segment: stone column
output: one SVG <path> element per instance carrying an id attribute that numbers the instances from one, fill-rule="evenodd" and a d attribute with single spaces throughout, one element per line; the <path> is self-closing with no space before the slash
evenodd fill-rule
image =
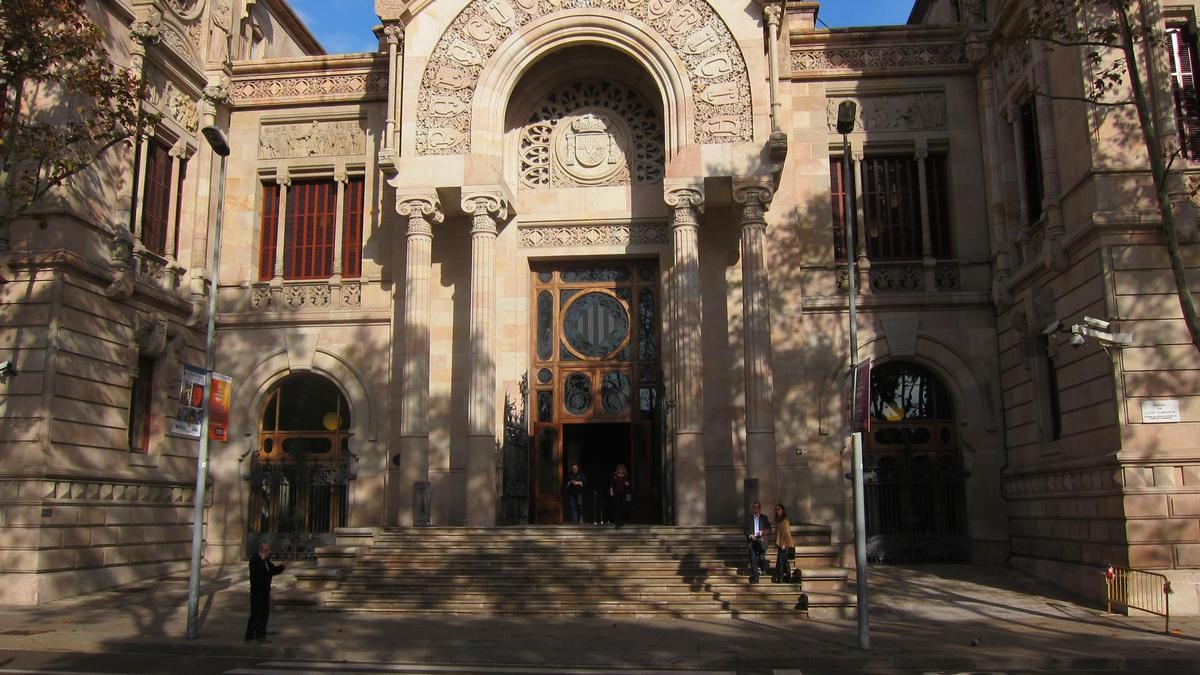
<path id="1" fill-rule="evenodd" d="M 177 285 L 179 276 L 186 269 L 178 264 L 178 255 L 177 244 L 179 236 L 179 213 L 182 206 L 180 202 L 183 196 L 180 181 L 183 165 L 191 155 L 193 151 L 192 147 L 181 138 L 171 149 L 172 167 L 171 171 L 168 213 L 168 234 L 165 247 L 165 257 L 168 261 L 164 281 L 164 287 L 169 291 L 174 291 Z"/>
<path id="2" fill-rule="evenodd" d="M 664 200 L 672 209 L 670 223 L 673 245 L 671 321 L 673 336 L 674 371 L 673 378 L 675 456 L 674 460 L 676 523 L 680 525 L 706 525 L 706 460 L 703 439 L 704 406 L 703 401 L 703 370 L 701 332 L 701 303 L 697 215 L 703 211 L 704 192 L 701 184 L 665 185 Z"/>
<path id="3" fill-rule="evenodd" d="M 853 184 L 847 183 L 845 189 L 853 189 L 855 196 L 854 212 L 855 220 L 855 249 L 854 253 L 858 272 L 857 289 L 860 294 L 869 293 L 871 289 L 870 278 L 871 262 L 867 254 L 867 230 L 864 192 L 865 186 L 863 166 L 865 155 L 861 142 L 856 143 L 852 141 L 851 158 L 852 162 Z"/>
<path id="4" fill-rule="evenodd" d="M 774 430 L 773 376 L 772 370 L 768 272 L 765 249 L 766 212 L 775 192 L 768 181 L 735 182 L 733 196 L 736 203 L 741 205 L 741 247 L 743 338 L 745 390 L 747 477 L 758 480 L 759 500 L 766 504 L 774 504 L 777 500 L 777 458 Z"/>
<path id="5" fill-rule="evenodd" d="M 133 232 L 135 241 L 142 242 L 144 225 L 144 206 L 146 187 L 148 183 L 147 169 L 148 159 L 151 149 L 151 145 L 154 134 L 153 128 L 147 128 L 142 130 L 139 156 L 136 158 L 137 164 L 137 172 L 139 184 L 137 188 L 137 195 L 134 205 L 134 227 Z"/>
<path id="6" fill-rule="evenodd" d="M 429 481 L 429 449 L 428 408 L 430 385 L 430 304 L 432 225 L 443 221 L 444 217 L 436 193 L 431 191 L 424 193 L 397 194 L 396 212 L 407 220 L 403 331 L 402 388 L 400 411 L 399 524 L 414 525 L 412 510 L 415 481 Z"/>
<path id="7" fill-rule="evenodd" d="M 284 257 L 288 190 L 291 184 L 291 178 L 286 174 L 276 175 L 276 182 L 279 187 L 279 194 L 277 214 L 275 245 L 275 257 L 273 275 L 270 284 L 272 297 L 271 304 L 275 307 L 283 307 Z"/>
<path id="8" fill-rule="evenodd" d="M 928 197 L 928 186 L 927 167 L 928 149 L 923 139 L 918 142 L 913 154 L 917 164 L 918 182 L 918 195 L 920 215 L 922 263 L 924 274 L 923 286 L 925 291 L 930 292 L 936 291 L 936 260 L 933 255 L 932 246 L 932 238 Z"/>
<path id="9" fill-rule="evenodd" d="M 496 512 L 495 459 L 497 432 L 495 341 L 496 305 L 495 243 L 498 233 L 498 224 L 508 217 L 508 203 L 499 190 L 463 190 L 461 209 L 471 217 L 471 274 L 469 336 L 471 343 L 470 375 L 468 393 L 468 443 L 466 481 L 466 525 L 471 526 L 491 526 L 495 524 Z"/>
<path id="10" fill-rule="evenodd" d="M 404 28 L 399 22 L 388 21 L 384 23 L 383 31 L 388 49 L 388 65 L 389 69 L 387 109 L 385 123 L 384 150 L 394 150 L 398 148 L 397 137 L 397 122 L 399 105 L 401 100 L 403 76 L 401 59 L 400 55 L 404 38 Z"/>

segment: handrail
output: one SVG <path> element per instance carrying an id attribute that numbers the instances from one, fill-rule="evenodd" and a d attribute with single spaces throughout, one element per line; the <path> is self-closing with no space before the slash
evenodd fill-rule
<path id="1" fill-rule="evenodd" d="M 1164 617 L 1164 632 L 1169 634 L 1170 612 L 1169 597 L 1172 592 L 1170 581 L 1164 574 L 1109 565 L 1105 571 L 1106 595 L 1108 613 L 1113 613 L 1114 606 L 1123 607 L 1127 614 L 1129 609 L 1134 609 Z"/>

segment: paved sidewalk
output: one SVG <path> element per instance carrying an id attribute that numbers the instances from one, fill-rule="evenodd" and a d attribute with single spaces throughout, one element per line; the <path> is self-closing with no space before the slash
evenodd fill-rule
<path id="1" fill-rule="evenodd" d="M 29 609 L 0 608 L 0 649 L 99 652 L 244 655 L 271 659 L 310 659 L 451 664 L 763 670 L 790 669 L 812 672 L 1001 671 L 1028 670 L 1108 670 L 1200 672 L 1200 618 L 1174 619 L 1177 635 L 1162 635 L 1162 619 L 1113 616 L 1060 595 L 1045 595 L 1046 587 L 1037 580 L 1007 568 L 956 566 L 872 567 L 872 651 L 858 651 L 854 620 L 821 621 L 798 619 L 540 619 L 524 617 L 404 617 L 386 614 L 324 612 L 283 605 L 272 610 L 270 645 L 245 644 L 242 639 L 247 613 L 247 584 L 242 570 L 209 570 L 202 588 L 200 639 L 185 640 L 186 579 L 170 577 Z"/>

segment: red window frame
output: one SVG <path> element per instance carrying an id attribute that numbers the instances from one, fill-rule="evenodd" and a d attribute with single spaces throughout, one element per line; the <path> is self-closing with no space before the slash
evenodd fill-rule
<path id="1" fill-rule="evenodd" d="M 137 374 L 131 386 L 128 438 L 131 452 L 143 454 L 149 451 L 151 411 L 155 360 L 150 357 L 139 354 L 137 361 Z"/>
<path id="2" fill-rule="evenodd" d="M 147 160 L 142 201 L 141 234 L 142 244 L 151 252 L 161 256 L 165 255 L 169 224 L 169 212 L 173 192 L 171 182 L 171 170 L 172 160 L 169 147 L 155 139 L 151 139 L 146 146 Z"/>
<path id="3" fill-rule="evenodd" d="M 288 187 L 284 229 L 283 278 L 289 280 L 327 279 L 331 276 L 336 229 L 336 205 L 338 185 L 333 179 L 296 180 Z M 361 254 L 363 227 L 365 180 L 361 175 L 348 178 L 345 186 L 343 209 L 342 274 L 343 278 L 358 278 L 361 274 Z M 277 251 L 278 211 L 281 187 L 275 183 L 263 184 L 258 280 L 267 281 L 273 277 Z"/>
<path id="4" fill-rule="evenodd" d="M 834 256 L 836 261 L 845 261 L 845 227 L 847 222 L 845 208 L 846 190 L 843 172 L 844 166 L 842 157 L 829 157 L 832 209 L 832 231 L 834 247 Z"/>
<path id="5" fill-rule="evenodd" d="M 876 156 L 863 159 L 863 186 L 856 196 L 861 200 L 868 258 L 874 260 L 916 260 L 923 257 L 919 181 L 917 160 L 910 156 Z M 952 232 L 948 196 L 947 156 L 941 152 L 926 157 L 926 197 L 929 214 L 932 256 L 943 259 L 953 257 Z M 830 168 L 832 220 L 835 260 L 845 260 L 845 183 L 842 173 L 842 157 L 830 157 Z"/>

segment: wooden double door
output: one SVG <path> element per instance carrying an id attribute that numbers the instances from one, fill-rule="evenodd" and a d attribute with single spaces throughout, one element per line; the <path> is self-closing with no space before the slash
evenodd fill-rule
<path id="1" fill-rule="evenodd" d="M 662 383 L 660 364 L 660 279 L 656 261 L 622 260 L 536 264 L 533 268 L 531 370 L 533 422 L 530 457 L 534 523 L 561 523 L 565 515 L 564 475 L 571 464 L 578 464 L 588 480 L 585 490 L 586 513 L 595 523 L 610 518 L 613 505 L 608 503 L 608 480 L 618 464 L 624 464 L 633 484 L 632 522 L 661 523 L 663 510 L 663 465 L 659 430 Z"/>

